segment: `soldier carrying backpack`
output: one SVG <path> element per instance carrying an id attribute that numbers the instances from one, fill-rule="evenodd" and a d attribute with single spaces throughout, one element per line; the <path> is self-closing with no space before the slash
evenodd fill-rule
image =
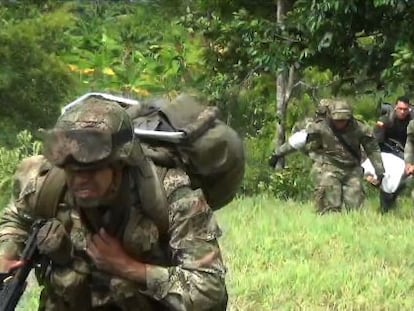
<path id="1" fill-rule="evenodd" d="M 242 143 L 239 137 L 230 127 L 219 121 L 214 108 L 204 107 L 194 96 L 182 95 L 172 101 L 165 100 L 163 106 L 141 105 L 134 101 L 105 94 L 97 93 L 87 95 L 67 106 L 53 129 L 44 132 L 44 155 L 24 159 L 16 172 L 13 199 L 0 218 L 0 273 L 25 264 L 18 260 L 31 225 L 38 219 L 47 220 L 37 235 L 37 248 L 43 259 L 36 272 L 38 280 L 43 287 L 38 310 L 225 310 L 227 303 L 225 280 L 225 269 L 217 239 L 221 234 L 212 211 L 226 205 L 234 196 L 244 174 L 244 156 Z"/>

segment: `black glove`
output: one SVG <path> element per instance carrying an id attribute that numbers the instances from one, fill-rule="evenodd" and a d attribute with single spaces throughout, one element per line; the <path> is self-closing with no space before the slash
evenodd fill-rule
<path id="1" fill-rule="evenodd" d="M 269 158 L 268 163 L 270 167 L 275 168 L 275 167 L 280 159 L 283 158 L 280 155 L 274 154 Z"/>

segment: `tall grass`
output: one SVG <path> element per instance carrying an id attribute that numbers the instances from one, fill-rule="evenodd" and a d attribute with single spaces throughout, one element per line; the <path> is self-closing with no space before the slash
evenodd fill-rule
<path id="1" fill-rule="evenodd" d="M 302 204 L 291 201 L 280 201 L 264 195 L 236 200 L 224 209 L 216 213 L 223 231 L 221 243 L 228 270 L 227 284 L 230 296 L 230 304 L 228 310 L 258 310 L 262 311 L 271 310 L 414 310 L 414 259 L 413 252 L 414 214 L 409 198 L 404 198 L 396 211 L 386 215 L 379 214 L 377 210 L 377 199 L 368 200 L 363 210 L 356 212 L 319 216 L 314 213 L 311 203 Z M 29 292 L 21 310 L 36 310 L 35 296 Z"/>

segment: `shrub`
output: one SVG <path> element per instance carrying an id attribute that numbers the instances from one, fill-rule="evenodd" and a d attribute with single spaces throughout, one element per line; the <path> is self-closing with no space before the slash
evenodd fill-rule
<path id="1" fill-rule="evenodd" d="M 34 140 L 32 136 L 29 132 L 25 130 L 19 133 L 16 138 L 19 147 L 9 149 L 5 147 L 0 147 L 0 189 L 1 193 L 0 198 L 0 206 L 4 206 L 4 204 L 9 198 L 11 194 L 12 189 L 13 177 L 18 164 L 24 158 L 33 155 L 39 154 L 41 150 L 41 142 Z"/>
<path id="2" fill-rule="evenodd" d="M 275 171 L 268 166 L 267 162 L 270 155 L 272 142 L 270 138 L 250 138 L 245 141 L 247 160 L 246 172 L 241 191 L 243 195 L 253 195 L 264 192 L 278 198 L 285 199 L 291 198 L 298 200 L 306 200 L 312 197 L 313 185 L 310 175 L 311 160 L 301 153 L 289 155 L 286 159 L 287 167 L 283 170 Z"/>

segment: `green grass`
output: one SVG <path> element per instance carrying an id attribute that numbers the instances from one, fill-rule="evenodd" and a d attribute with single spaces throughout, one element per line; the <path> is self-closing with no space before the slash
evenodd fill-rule
<path id="1" fill-rule="evenodd" d="M 228 284 L 231 300 L 231 310 L 414 310 L 414 275 L 413 236 L 414 214 L 408 207 L 409 202 L 402 202 L 403 207 L 391 214 L 383 216 L 373 209 L 376 202 L 367 202 L 365 210 L 357 212 L 319 216 L 315 214 L 310 204 L 302 204 L 257 197 L 235 202 L 224 210 L 217 213 L 224 233 L 222 246 L 228 266 Z"/>
<path id="2" fill-rule="evenodd" d="M 396 211 L 388 215 L 382 216 L 375 210 L 376 200 L 372 200 L 366 203 L 364 210 L 357 212 L 319 216 L 314 213 L 311 204 L 301 204 L 291 201 L 280 201 L 265 197 L 255 197 L 235 201 L 229 206 L 216 213 L 224 233 L 221 242 L 228 269 L 228 277 L 227 281 L 230 297 L 230 310 L 414 310 L 414 210 L 410 207 L 411 203 L 406 197 Z M 22 310 L 35 310 L 35 295 L 28 293 L 26 297 L 27 301 Z"/>

